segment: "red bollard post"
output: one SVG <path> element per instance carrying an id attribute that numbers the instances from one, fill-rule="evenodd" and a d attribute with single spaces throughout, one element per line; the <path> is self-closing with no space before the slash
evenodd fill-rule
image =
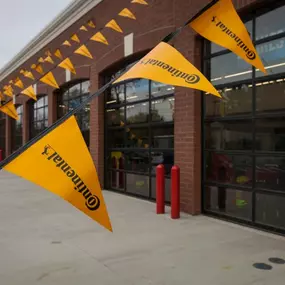
<path id="1" fill-rule="evenodd" d="M 165 170 L 164 165 L 158 165 L 156 169 L 156 210 L 157 214 L 164 214 L 165 212 Z"/>
<path id="2" fill-rule="evenodd" d="M 180 168 L 177 166 L 173 166 L 171 172 L 171 218 L 174 219 L 179 219 L 180 217 Z"/>

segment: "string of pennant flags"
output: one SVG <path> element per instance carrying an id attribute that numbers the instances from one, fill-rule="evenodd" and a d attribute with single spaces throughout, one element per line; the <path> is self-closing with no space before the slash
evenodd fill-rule
<path id="1" fill-rule="evenodd" d="M 2 92 L 0 89 L 0 97 L 1 103 L 5 99 L 4 95 L 13 98 L 14 96 L 25 95 L 37 101 L 37 97 L 33 85 L 39 81 L 54 88 L 59 88 L 59 86 L 54 75 L 53 76 L 52 70 L 58 67 L 65 69 L 76 75 L 76 70 L 69 56 L 64 58 L 60 48 L 57 48 L 53 53 L 49 50 L 45 52 L 45 55 L 38 58 L 37 62 L 30 66 L 31 70 L 21 69 L 18 76 L 13 80 L 9 80 L 9 84 L 4 85 Z M 103 28 L 95 33 L 92 37 L 87 40 L 86 42 L 82 43 L 78 34 L 80 31 L 87 32 L 96 28 L 96 25 L 93 20 L 90 20 L 80 27 L 77 33 L 72 34 L 70 38 L 62 43 L 62 46 L 72 47 L 73 43 L 82 44 L 72 52 L 93 60 L 93 56 L 85 44 L 90 41 L 94 41 L 108 46 L 109 42 L 103 34 L 102 32 Z M 17 120 L 18 118 L 17 112 L 12 99 L 0 106 L 0 111 Z M 115 19 L 112 19 L 103 27 L 111 29 L 119 33 L 123 33 L 123 30 Z M 130 8 L 123 8 L 118 14 L 118 16 L 136 20 L 136 17 Z M 48 63 L 54 65 L 57 60 L 61 61 L 57 65 L 50 68 L 48 72 L 45 72 L 43 64 Z M 28 87 L 25 87 L 23 81 L 20 77 L 20 75 L 33 81 Z M 145 0 L 132 0 L 131 3 L 134 4 L 149 5 Z M 43 76 L 36 80 L 37 76 L 33 73 L 33 69 L 38 74 Z M 15 95 L 15 87 L 21 90 Z"/>
<path id="2" fill-rule="evenodd" d="M 26 144 L 21 147 L 0 163 L 0 168 L 26 179 L 61 197 L 107 229 L 113 231 L 96 171 L 92 158 L 76 121 L 75 114 L 81 110 L 94 98 L 100 95 L 113 85 L 127 80 L 140 78 L 147 79 L 170 85 L 200 90 L 218 97 L 222 97 L 207 78 L 177 50 L 168 43 L 173 39 L 178 36 L 184 28 L 190 27 L 209 40 L 230 50 L 261 71 L 266 72 L 263 64 L 251 40 L 246 28 L 236 12 L 231 0 L 214 0 L 206 6 L 182 26 L 166 37 L 138 62 L 99 89 L 95 93 L 91 94 L 81 103 L 43 131 Z M 58 86 L 52 73 L 50 71 L 38 80 L 52 86 Z M 10 101 L 0 107 L 1 111 L 12 117 L 16 117 L 12 108 L 14 104 Z M 26 94 L 35 95 L 31 87 L 24 89 L 21 79 L 16 78 L 11 84 L 23 89 Z M 103 44 L 108 45 L 108 41 L 100 31 L 89 39 L 98 41 Z M 58 48 L 57 55 L 62 57 L 61 62 L 64 68 L 73 69 L 71 61 L 63 58 Z M 135 19 L 135 15 L 127 8 L 120 11 L 119 16 Z M 120 28 L 115 20 L 111 20 L 105 26 L 121 33 Z M 84 43 L 79 49 L 79 54 L 89 57 L 92 56 L 85 45 L 83 49 Z M 80 41 L 79 37 L 73 36 L 63 45 L 68 45 L 72 42 Z M 3 90 L 8 94 L 13 94 L 13 88 L 7 84 Z M 46 53 L 45 57 L 38 60 L 51 62 L 52 54 Z M 132 0 L 131 3 L 147 5 L 147 0 Z M 39 62 L 33 67 L 38 73 L 44 72 L 39 67 L 43 63 Z M 136 135 L 128 129 L 132 139 L 135 139 Z M 88 28 L 84 25 L 79 29 L 84 31 Z M 122 127 L 125 122 L 120 122 Z M 76 155 L 73 154 L 76 148 Z"/>

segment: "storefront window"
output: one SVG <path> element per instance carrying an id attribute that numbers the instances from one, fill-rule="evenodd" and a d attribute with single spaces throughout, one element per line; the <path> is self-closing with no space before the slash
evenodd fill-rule
<path id="1" fill-rule="evenodd" d="M 255 35 L 256 48 L 267 71 L 266 76 L 229 51 L 217 54 L 213 53 L 222 50 L 211 44 L 211 52 L 205 56 L 205 74 L 209 74 L 212 82 L 222 95 L 222 99 L 208 95 L 204 95 L 204 123 L 203 127 L 204 149 L 203 158 L 204 210 L 209 213 L 217 213 L 249 221 L 254 224 L 265 225 L 278 230 L 285 229 L 284 219 L 285 215 L 281 203 L 285 198 L 285 102 L 285 58 L 284 54 L 285 40 L 285 24 L 282 18 L 285 11 L 285 5 L 251 20 L 250 29 L 256 28 L 250 35 Z M 274 40 L 270 40 L 270 36 L 275 36 Z"/>
<path id="2" fill-rule="evenodd" d="M 91 81 L 87 80 L 62 89 L 60 94 L 57 97 L 57 105 L 58 109 L 57 110 L 58 119 L 65 115 L 67 113 L 75 108 L 83 102 L 87 98 L 89 94 L 89 90 L 90 82 Z M 90 133 L 90 103 L 87 103 L 83 109 L 76 114 L 76 118 L 86 143 L 89 147 Z"/>
<path id="3" fill-rule="evenodd" d="M 37 101 L 31 101 L 30 110 L 30 119 L 31 117 L 30 124 L 30 138 L 34 137 L 40 133 L 46 128 L 48 127 L 48 96 L 46 95 L 41 95 L 43 96 L 39 96 Z"/>
<path id="4" fill-rule="evenodd" d="M 6 155 L 5 151 L 6 151 L 6 120 L 6 116 L 5 114 L 1 112 L 0 115 L 0 150 L 2 154 L 2 159 L 4 159 Z"/>
<path id="5" fill-rule="evenodd" d="M 135 195 L 143 196 L 151 199 L 155 198 L 155 188 L 152 184 L 156 174 L 155 170 L 158 163 L 164 163 L 166 170 L 166 179 L 170 180 L 170 170 L 174 163 L 174 87 L 156 82 L 145 80 L 133 80 L 120 85 L 116 85 L 106 91 L 105 98 L 106 121 L 105 122 L 106 130 L 105 135 L 106 147 L 105 160 L 106 158 L 105 183 L 105 187 L 111 189 Z M 165 199 L 169 201 L 169 194 Z"/>
<path id="6" fill-rule="evenodd" d="M 19 119 L 17 121 L 15 120 L 12 121 L 11 124 L 12 139 L 11 141 L 12 145 L 11 145 L 13 153 L 15 151 L 22 146 L 23 142 L 22 134 L 23 130 L 23 106 L 21 105 L 16 108 L 18 115 Z"/>

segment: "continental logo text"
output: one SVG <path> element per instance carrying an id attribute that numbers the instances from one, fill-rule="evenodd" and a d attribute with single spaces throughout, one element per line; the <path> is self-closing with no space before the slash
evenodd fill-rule
<path id="1" fill-rule="evenodd" d="M 97 210 L 100 206 L 100 200 L 96 195 L 92 195 L 91 191 L 90 191 L 82 180 L 76 172 L 50 145 L 46 145 L 42 153 L 43 156 L 46 156 L 46 159 L 52 162 L 53 162 L 54 166 L 64 173 L 72 182 L 75 185 L 74 190 L 81 194 L 85 200 L 85 204 L 87 208 L 91 211 L 93 211 Z"/>

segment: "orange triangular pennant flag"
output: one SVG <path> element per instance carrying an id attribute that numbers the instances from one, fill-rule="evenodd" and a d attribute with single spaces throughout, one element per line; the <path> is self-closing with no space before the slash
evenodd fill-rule
<path id="1" fill-rule="evenodd" d="M 8 85 L 4 86 L 4 90 L 5 90 L 3 93 L 8 96 L 11 97 L 13 97 L 14 93 L 13 94 L 13 89 L 10 85 L 6 86 Z"/>
<path id="2" fill-rule="evenodd" d="M 108 41 L 107 40 L 101 32 L 97 32 L 95 35 L 90 38 L 90 40 L 96 41 L 102 43 L 106 45 L 108 45 Z"/>
<path id="3" fill-rule="evenodd" d="M 76 41 L 74 42 L 80 43 L 80 40 L 76 34 L 75 34 L 71 36 L 71 40 Z"/>
<path id="4" fill-rule="evenodd" d="M 9 102 L 2 106 L 0 106 L 0 111 L 6 114 L 14 119 L 18 120 L 19 118 L 15 107 L 12 101 L 9 101 Z"/>
<path id="5" fill-rule="evenodd" d="M 118 32 L 123 33 L 122 29 L 120 27 L 114 19 L 113 19 L 104 26 L 112 29 Z"/>
<path id="6" fill-rule="evenodd" d="M 47 73 L 44 77 L 43 77 L 39 80 L 42 82 L 46 84 L 55 88 L 59 89 L 59 87 L 56 81 L 52 72 Z"/>
<path id="7" fill-rule="evenodd" d="M 84 25 L 80 27 L 80 30 L 83 31 L 88 31 L 88 30 Z"/>
<path id="8" fill-rule="evenodd" d="M 45 58 L 45 62 L 50 62 L 48 63 L 54 64 L 54 62 L 52 58 L 50 57 L 52 56 L 48 56 Z"/>
<path id="9" fill-rule="evenodd" d="M 136 18 L 132 12 L 127 8 L 123 9 L 118 15 L 124 17 L 130 18 L 136 20 Z"/>
<path id="10" fill-rule="evenodd" d="M 69 58 L 66 58 L 65 60 L 61 62 L 58 66 L 67 70 L 68 70 L 74 74 L 76 74 L 76 72 L 74 66 Z"/>
<path id="11" fill-rule="evenodd" d="M 21 89 L 25 88 L 24 87 L 22 80 L 19 78 L 17 78 L 14 83 L 14 85 Z"/>
<path id="12" fill-rule="evenodd" d="M 41 65 L 40 64 L 36 66 L 35 69 L 38 73 L 43 74 L 44 74 L 44 71 Z"/>
<path id="13" fill-rule="evenodd" d="M 33 72 L 28 71 L 24 71 L 24 76 L 33 80 L 35 79 L 32 73 Z"/>
<path id="14" fill-rule="evenodd" d="M 89 27 L 94 28 L 96 27 L 92 20 L 89 20 L 91 21 L 87 21 L 89 22 L 87 23 Z"/>
<path id="15" fill-rule="evenodd" d="M 0 90 L 0 99 L 4 99 L 4 96 L 2 92 Z"/>
<path id="16" fill-rule="evenodd" d="M 14 83 L 13 80 L 10 80 L 9 83 L 12 84 Z"/>
<path id="17" fill-rule="evenodd" d="M 38 60 L 39 63 L 44 63 L 44 61 L 43 57 L 40 57 Z"/>
<path id="18" fill-rule="evenodd" d="M 46 56 L 50 56 L 51 58 L 52 54 L 50 51 L 50 50 L 49 50 L 45 52 Z"/>
<path id="19" fill-rule="evenodd" d="M 130 3 L 135 3 L 144 5 L 148 5 L 148 3 L 144 0 L 134 0 Z"/>
<path id="20" fill-rule="evenodd" d="M 64 41 L 62 45 L 69 46 L 70 48 L 71 44 L 67 39 L 66 41 Z"/>
<path id="21" fill-rule="evenodd" d="M 32 85 L 30 86 L 24 90 L 20 92 L 22 93 L 20 94 L 23 94 L 33 99 L 33 100 L 37 101 L 37 98 L 33 87 Z"/>
<path id="22" fill-rule="evenodd" d="M 74 53 L 79 54 L 83 56 L 85 56 L 89 58 L 93 59 L 93 58 L 87 47 L 84 45 L 81 46 L 81 47 L 77 49 Z"/>
<path id="23" fill-rule="evenodd" d="M 54 54 L 57 58 L 62 59 L 63 57 L 60 50 L 58 49 L 57 49 Z"/>
<path id="24" fill-rule="evenodd" d="M 22 68 L 20 71 L 20 74 L 24 74 L 25 72 L 24 68 L 23 70 Z"/>

